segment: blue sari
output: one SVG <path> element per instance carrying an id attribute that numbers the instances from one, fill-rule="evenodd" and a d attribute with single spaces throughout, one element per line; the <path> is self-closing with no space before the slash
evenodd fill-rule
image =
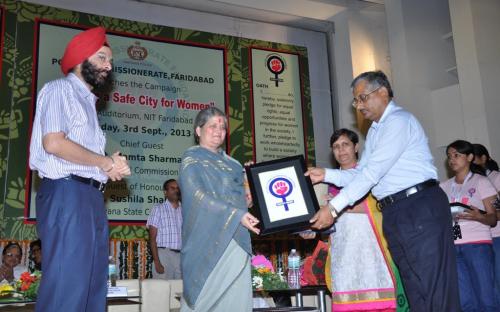
<path id="1" fill-rule="evenodd" d="M 194 307 L 199 295 L 209 276 L 233 239 L 249 256 L 251 253 L 251 244 L 249 231 L 241 225 L 240 220 L 247 211 L 243 183 L 243 168 L 238 162 L 221 150 L 215 153 L 199 146 L 195 146 L 188 149 L 183 155 L 179 178 L 183 204 L 183 214 L 181 262 L 183 277 L 183 298 L 190 308 Z M 249 279 L 248 284 L 251 288 L 251 280 Z"/>

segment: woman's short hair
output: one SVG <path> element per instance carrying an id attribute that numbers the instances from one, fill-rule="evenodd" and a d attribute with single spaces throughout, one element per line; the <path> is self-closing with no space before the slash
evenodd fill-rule
<path id="1" fill-rule="evenodd" d="M 345 128 L 343 128 L 335 130 L 330 139 L 330 147 L 332 147 L 335 142 L 343 135 L 345 135 L 354 145 L 358 143 L 359 142 L 359 138 L 357 134 L 353 131 Z"/>
<path id="2" fill-rule="evenodd" d="M 210 107 L 200 111 L 195 118 L 194 123 L 194 131 L 196 143 L 199 143 L 199 138 L 197 134 L 196 133 L 196 128 L 199 127 L 203 127 L 209 119 L 216 116 L 220 116 L 223 117 L 226 128 L 227 128 L 227 119 L 225 113 L 216 107 Z"/>

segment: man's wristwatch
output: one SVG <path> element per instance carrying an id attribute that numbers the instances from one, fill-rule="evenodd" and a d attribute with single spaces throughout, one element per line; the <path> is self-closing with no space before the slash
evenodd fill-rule
<path id="1" fill-rule="evenodd" d="M 334 206 L 329 202 L 328 204 L 328 208 L 329 208 L 331 213 L 334 218 L 338 217 L 336 216 L 338 215 L 336 210 Z"/>

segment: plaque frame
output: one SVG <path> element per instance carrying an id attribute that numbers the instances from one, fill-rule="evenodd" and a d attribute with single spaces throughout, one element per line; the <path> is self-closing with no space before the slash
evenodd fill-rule
<path id="1" fill-rule="evenodd" d="M 304 175 L 306 171 L 306 167 L 303 155 L 297 155 L 295 156 L 263 162 L 246 167 L 246 171 L 253 200 L 254 205 L 251 210 L 260 221 L 259 225 L 261 230 L 260 235 L 266 235 L 285 231 L 291 233 L 310 228 L 309 221 L 315 214 L 319 210 L 319 206 L 313 186 L 309 177 Z M 270 209 L 276 209 L 271 212 Z"/>

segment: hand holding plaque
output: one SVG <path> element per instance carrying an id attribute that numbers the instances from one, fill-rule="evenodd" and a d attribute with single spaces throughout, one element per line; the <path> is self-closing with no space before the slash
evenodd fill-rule
<path id="1" fill-rule="evenodd" d="M 303 175 L 306 170 L 304 159 L 301 155 L 259 163 L 246 168 L 250 188 L 257 216 L 260 221 L 262 235 L 284 231 L 293 232 L 310 227 L 309 221 L 319 209 L 318 203 L 310 178 Z"/>
<path id="2" fill-rule="evenodd" d="M 310 178 L 312 183 L 315 184 L 319 183 L 324 181 L 325 175 L 325 169 L 323 168 L 313 167 L 309 167 L 305 174 L 307 176 Z"/>
<path id="3" fill-rule="evenodd" d="M 336 212 L 335 211 L 330 209 L 330 205 L 324 205 L 326 206 L 321 206 L 319 211 L 311 218 L 310 223 L 312 223 L 311 227 L 314 229 L 321 230 L 327 228 L 331 226 L 335 220 L 336 216 Z"/>

